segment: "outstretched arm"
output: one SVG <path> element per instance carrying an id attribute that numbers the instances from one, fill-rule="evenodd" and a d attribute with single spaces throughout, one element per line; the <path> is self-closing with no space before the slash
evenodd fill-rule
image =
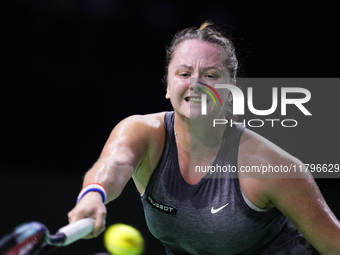
<path id="1" fill-rule="evenodd" d="M 150 117 L 140 116 L 132 116 L 122 121 L 115 127 L 106 143 L 98 160 L 86 174 L 83 183 L 83 187 L 91 183 L 96 183 L 101 185 L 105 188 L 107 195 L 106 203 L 118 197 L 128 181 L 144 160 L 144 158 L 149 156 L 150 152 L 150 148 L 154 142 L 152 135 L 154 135 L 153 125 L 150 125 Z M 97 192 L 89 192 L 84 195 L 73 209 L 68 213 L 69 221 L 73 222 L 85 217 L 92 217 L 96 219 L 94 232 L 89 237 L 98 236 L 105 228 L 106 207 L 104 205 L 102 196 Z"/>

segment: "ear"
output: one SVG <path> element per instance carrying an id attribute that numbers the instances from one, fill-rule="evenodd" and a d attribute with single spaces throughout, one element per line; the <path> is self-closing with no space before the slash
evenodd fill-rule
<path id="1" fill-rule="evenodd" d="M 230 103 L 233 99 L 233 96 L 230 90 L 227 97 L 227 99 Z M 235 87 L 236 85 L 236 79 L 233 84 Z"/>
<path id="2" fill-rule="evenodd" d="M 166 99 L 170 99 L 169 85 L 168 87 L 167 85 L 167 91 L 165 97 Z"/>
<path id="3" fill-rule="evenodd" d="M 232 102 L 233 98 L 233 96 L 230 90 L 229 92 L 226 99 L 230 102 Z"/>

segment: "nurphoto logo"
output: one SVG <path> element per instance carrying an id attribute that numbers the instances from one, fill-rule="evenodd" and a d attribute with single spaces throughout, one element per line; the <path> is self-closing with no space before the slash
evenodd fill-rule
<path id="1" fill-rule="evenodd" d="M 310 101 L 311 97 L 311 94 L 309 90 L 301 87 L 271 87 L 271 98 L 263 98 L 262 94 L 260 100 L 271 101 L 271 106 L 266 109 L 256 109 L 254 105 L 254 98 L 253 87 L 247 87 L 247 97 L 240 88 L 232 84 L 215 84 L 214 87 L 205 83 L 196 81 L 195 82 L 203 87 L 197 87 L 198 90 L 202 91 L 201 98 L 201 115 L 207 115 L 207 103 L 208 101 L 207 96 L 212 99 L 216 107 L 218 105 L 217 100 L 222 107 L 223 103 L 216 89 L 224 90 L 232 96 L 232 114 L 239 116 L 245 115 L 245 102 L 246 100 L 249 112 L 257 116 L 268 116 L 276 112 L 279 106 L 281 116 L 287 116 L 287 105 L 292 105 L 299 109 L 302 114 L 306 116 L 312 116 L 311 112 L 303 105 Z M 262 127 L 266 122 L 270 123 L 273 128 L 276 122 L 280 122 L 283 127 L 295 127 L 299 123 L 294 119 L 287 119 L 267 118 L 265 119 L 257 119 L 243 120 L 243 122 L 235 122 L 231 120 L 223 119 L 214 119 L 213 126 L 230 123 L 230 125 L 239 124 L 247 125 L 251 127 Z M 294 97 L 290 97 L 289 95 L 294 95 Z"/>

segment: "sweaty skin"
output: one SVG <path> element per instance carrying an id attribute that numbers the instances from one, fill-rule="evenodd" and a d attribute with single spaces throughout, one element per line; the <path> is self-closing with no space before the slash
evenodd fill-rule
<path id="1" fill-rule="evenodd" d="M 189 184 L 196 184 L 203 176 L 190 177 L 190 156 L 188 151 L 194 152 L 205 159 L 213 160 L 219 149 L 224 128 L 220 128 L 215 132 L 211 132 L 210 127 L 200 119 L 200 106 L 195 108 L 195 99 L 191 100 L 190 95 L 190 78 L 202 78 L 217 83 L 219 79 L 225 78 L 229 75 L 222 63 L 220 51 L 209 43 L 196 40 L 187 40 L 178 45 L 173 58 L 169 66 L 167 91 L 166 98 L 170 99 L 175 112 L 175 126 L 177 134 L 178 161 L 183 178 Z M 139 192 L 143 193 L 154 170 L 161 157 L 165 141 L 164 118 L 164 112 L 152 114 L 131 116 L 119 123 L 113 130 L 98 160 L 85 176 L 84 185 L 94 182 L 100 183 L 106 188 L 108 196 L 107 203 L 119 196 L 128 180 L 132 177 Z M 292 178 L 260 178 L 254 174 L 239 173 L 239 182 L 243 193 L 254 205 L 260 208 L 277 208 L 288 217 L 309 242 L 322 254 L 340 254 L 340 224 L 325 202 L 314 180 L 309 172 L 298 173 Z M 262 164 L 281 165 L 303 165 L 300 161 L 259 135 L 246 129 L 240 141 L 238 162 L 238 166 L 258 166 Z M 95 192 L 88 192 L 68 215 L 70 223 L 85 217 L 92 217 L 96 219 L 95 230 L 89 237 L 96 236 L 104 230 L 106 213 L 106 209 L 99 194 Z M 224 110 L 211 107 L 207 112 L 215 117 L 221 117 Z M 190 123 L 200 123 L 200 129 L 190 133 Z M 197 156 L 196 162 L 203 166 L 209 164 Z M 210 133 L 214 134 L 207 141 L 204 135 Z M 221 95 L 222 102 L 226 99 L 227 94 Z"/>

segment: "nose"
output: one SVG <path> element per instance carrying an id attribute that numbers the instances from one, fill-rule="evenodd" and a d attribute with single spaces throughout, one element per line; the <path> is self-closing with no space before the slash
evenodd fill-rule
<path id="1" fill-rule="evenodd" d="M 196 94 L 202 94 L 202 88 L 204 87 L 204 83 L 201 82 L 200 79 L 192 78 L 190 80 L 190 91 Z"/>
<path id="2" fill-rule="evenodd" d="M 196 93 L 197 94 L 201 94 L 202 92 L 202 90 L 200 88 L 204 87 L 204 78 L 203 78 L 201 73 L 197 70 L 196 70 L 191 74 L 190 79 L 190 90 Z"/>

